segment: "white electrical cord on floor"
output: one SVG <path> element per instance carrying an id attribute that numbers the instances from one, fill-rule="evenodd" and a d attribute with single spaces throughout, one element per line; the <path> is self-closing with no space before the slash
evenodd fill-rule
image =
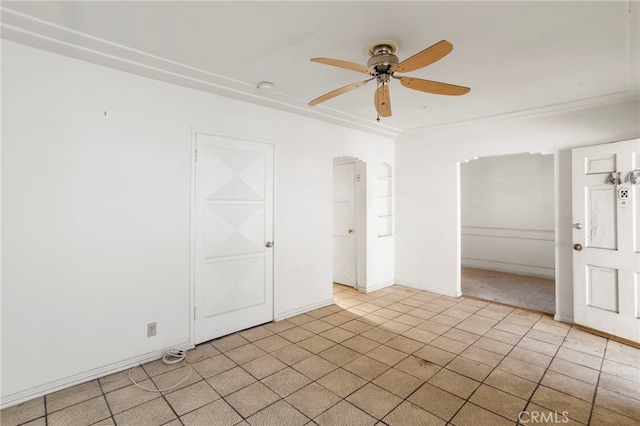
<path id="1" fill-rule="evenodd" d="M 152 392 L 160 392 L 167 391 L 176 387 L 185 382 L 189 378 L 191 374 L 193 369 L 190 364 L 187 363 L 186 358 L 186 350 L 177 350 L 173 349 L 166 352 L 162 358 L 162 361 L 166 364 L 171 365 L 183 362 L 183 367 L 185 366 L 189 367 L 189 371 L 186 377 L 185 377 L 177 383 L 169 387 L 162 389 L 151 389 L 144 386 L 138 383 L 133 379 L 132 375 L 133 371 L 137 369 L 140 365 L 133 368 L 129 371 L 128 375 L 133 384 L 147 391 Z"/>
<path id="2" fill-rule="evenodd" d="M 170 350 L 166 352 L 162 359 L 165 364 L 175 364 L 181 361 L 186 360 L 186 351 L 182 350 L 177 350 L 173 349 L 175 350 Z"/>

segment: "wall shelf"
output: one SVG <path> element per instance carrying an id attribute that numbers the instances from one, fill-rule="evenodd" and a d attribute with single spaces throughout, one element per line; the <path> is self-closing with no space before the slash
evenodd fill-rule
<path id="1" fill-rule="evenodd" d="M 394 213 L 394 207 L 393 178 L 392 169 L 389 164 L 384 163 L 379 166 L 378 173 L 378 189 L 377 193 L 378 203 L 378 213 L 377 217 L 378 237 L 394 236 L 394 222 L 395 218 Z"/>

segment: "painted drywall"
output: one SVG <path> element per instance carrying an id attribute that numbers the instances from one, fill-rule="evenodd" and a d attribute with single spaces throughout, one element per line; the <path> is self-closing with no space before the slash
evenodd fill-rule
<path id="1" fill-rule="evenodd" d="M 436 130 L 419 134 L 404 135 L 396 143 L 396 282 L 449 295 L 458 295 L 460 287 L 460 258 L 461 254 L 460 231 L 460 163 L 473 158 L 529 152 L 554 155 L 556 302 L 556 318 L 572 322 L 573 312 L 572 273 L 571 182 L 571 148 L 575 147 L 636 138 L 640 136 L 640 107 L 636 98 L 627 102 L 509 120 L 496 121 L 472 126 Z"/>
<path id="2" fill-rule="evenodd" d="M 461 163 L 460 168 L 461 210 L 461 266 L 555 278 L 554 193 L 554 160 L 552 155 L 528 154 L 514 154 L 502 156 L 485 157 Z"/>
<path id="3" fill-rule="evenodd" d="M 394 164 L 394 141 L 314 120 L 148 79 L 9 42 L 2 41 L 2 405 L 6 406 L 157 357 L 166 349 L 191 344 L 190 228 L 192 128 L 275 144 L 274 270 L 275 318 L 282 318 L 332 302 L 332 158 L 348 155 L 363 160 L 375 170 L 382 163 Z M 368 230 L 367 249 L 368 254 L 367 285 L 373 287 L 394 281 L 393 247 L 378 240 L 375 227 Z M 375 223 L 378 207 L 368 186 L 367 222 Z M 157 337 L 146 338 L 146 324 L 157 321 Z M 375 189 L 375 175 L 367 176 L 367 184 Z"/>

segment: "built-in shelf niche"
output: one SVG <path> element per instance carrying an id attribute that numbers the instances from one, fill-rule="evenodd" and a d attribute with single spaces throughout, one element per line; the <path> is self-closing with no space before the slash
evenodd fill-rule
<path id="1" fill-rule="evenodd" d="M 378 236 L 381 237 L 392 236 L 394 233 L 394 197 L 393 188 L 394 190 L 392 168 L 389 164 L 383 163 L 378 167 L 378 186 L 377 190 L 378 204 L 377 218 Z"/>

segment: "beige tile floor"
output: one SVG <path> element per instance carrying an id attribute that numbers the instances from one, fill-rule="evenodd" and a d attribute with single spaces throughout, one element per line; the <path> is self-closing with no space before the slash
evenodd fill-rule
<path id="1" fill-rule="evenodd" d="M 2 426 L 25 424 L 34 425 L 252 425 L 516 425 L 547 424 L 640 425 L 640 350 L 575 329 L 543 315 L 474 299 L 448 297 L 395 285 L 369 294 L 359 293 L 351 288 L 334 285 L 336 304 L 274 323 L 267 324 L 202 344 L 187 354 L 194 371 L 186 382 L 168 392 L 150 393 L 132 385 L 124 371 L 64 390 L 1 411 Z M 134 378 L 149 387 L 165 387 L 182 379 L 188 368 L 155 361 L 136 369 Z"/>
<path id="2" fill-rule="evenodd" d="M 555 314 L 555 283 L 554 279 L 548 279 L 480 269 L 463 267 L 461 271 L 461 283 L 463 296 L 467 296 L 525 308 L 551 314 Z"/>

